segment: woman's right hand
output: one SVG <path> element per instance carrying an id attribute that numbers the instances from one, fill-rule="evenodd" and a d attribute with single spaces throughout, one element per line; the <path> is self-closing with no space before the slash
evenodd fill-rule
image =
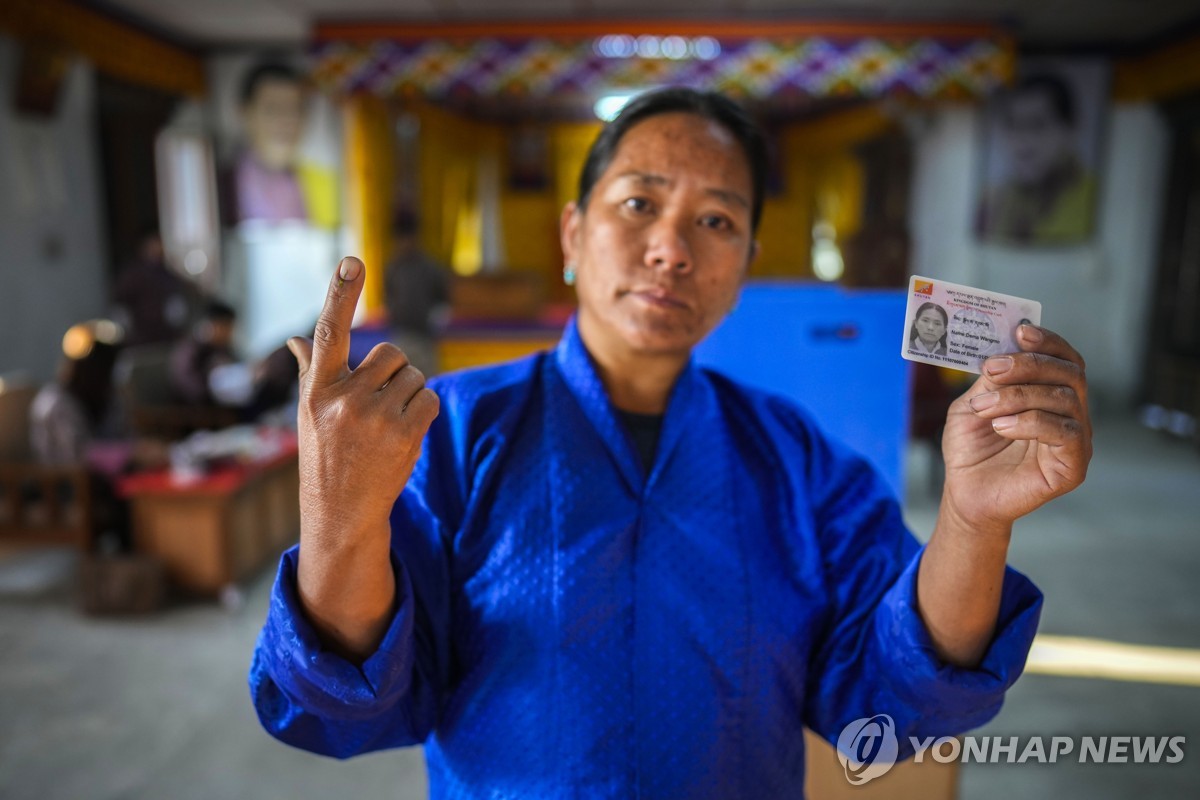
<path id="1" fill-rule="evenodd" d="M 353 372 L 348 367 L 351 321 L 364 284 L 365 268 L 360 260 L 349 256 L 339 263 L 311 340 L 293 337 L 287 344 L 299 363 L 300 389 L 298 415 L 301 526 L 298 571 L 298 592 L 310 620 L 331 646 L 349 656 L 364 657 L 374 650 L 392 613 L 395 596 L 394 576 L 389 556 L 390 540 L 389 516 L 415 465 L 425 434 L 439 410 L 439 399 L 400 349 L 390 344 L 378 344 Z"/>

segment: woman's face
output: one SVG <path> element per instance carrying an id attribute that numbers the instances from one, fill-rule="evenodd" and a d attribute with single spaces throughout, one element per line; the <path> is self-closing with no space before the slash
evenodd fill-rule
<path id="1" fill-rule="evenodd" d="M 941 315 L 935 309 L 926 309 L 919 316 L 916 322 L 916 329 L 919 337 L 925 345 L 930 346 L 939 341 L 945 332 L 945 325 Z"/>
<path id="2" fill-rule="evenodd" d="M 751 231 L 752 180 L 747 158 L 737 140 L 723 127 L 695 114 L 677 112 L 655 115 L 636 124 L 625 133 L 610 164 L 593 186 L 586 213 L 571 203 L 564 209 L 561 228 L 564 257 L 576 267 L 580 330 L 590 348 L 617 348 L 642 354 L 685 356 L 731 309 L 758 248 Z"/>

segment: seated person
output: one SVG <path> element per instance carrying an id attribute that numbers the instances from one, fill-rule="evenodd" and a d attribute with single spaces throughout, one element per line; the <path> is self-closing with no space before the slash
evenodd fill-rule
<path id="1" fill-rule="evenodd" d="M 296 358 L 286 345 L 281 345 L 256 364 L 252 373 L 253 387 L 252 401 L 248 408 L 255 417 L 263 413 L 286 405 L 294 400 L 298 382 Z M 294 413 L 290 422 L 294 423 Z"/>
<path id="2" fill-rule="evenodd" d="M 131 347 L 146 344 L 171 343 L 184 331 L 190 312 L 193 288 L 181 277 L 170 269 L 165 262 L 163 244 L 157 229 L 147 229 L 140 240 L 137 255 L 122 267 L 113 292 L 114 312 L 125 329 L 124 345 Z"/>
<path id="3" fill-rule="evenodd" d="M 29 425 L 31 450 L 38 464 L 55 467 L 86 466 L 93 477 L 92 486 L 97 526 L 102 535 L 113 537 L 122 549 L 129 544 L 127 512 L 113 489 L 115 478 L 134 468 L 159 466 L 166 463 L 166 448 L 159 442 L 134 440 L 123 436 L 119 426 L 110 416 L 113 369 L 121 342 L 121 328 L 110 321 L 98 320 L 73 326 L 63 338 L 64 357 L 55 380 L 42 388 L 31 403 Z"/>
<path id="4" fill-rule="evenodd" d="M 172 391 L 181 402 L 198 407 L 222 407 L 236 410 L 241 421 L 252 421 L 264 412 L 287 402 L 296 383 L 296 361 L 289 351 L 282 345 L 255 365 L 238 361 L 232 345 L 237 315 L 232 307 L 220 301 L 210 300 L 205 306 L 201 318 L 194 327 L 191 335 L 177 344 L 170 355 L 169 374 Z"/>
<path id="5" fill-rule="evenodd" d="M 64 358 L 59 367 L 56 380 L 41 388 L 30 407 L 30 445 L 37 463 L 49 466 L 66 466 L 84 462 L 91 444 L 105 421 L 112 393 L 112 373 L 120 342 L 120 329 L 110 323 L 95 321 L 74 325 L 63 338 Z"/>
<path id="6" fill-rule="evenodd" d="M 214 406 L 219 404 L 212 390 L 212 375 L 217 368 L 238 363 L 232 346 L 237 314 L 232 307 L 218 300 L 209 300 L 205 304 L 200 318 L 194 326 L 190 335 L 177 343 L 170 354 L 169 377 L 172 391 L 180 402 L 197 406 Z"/>

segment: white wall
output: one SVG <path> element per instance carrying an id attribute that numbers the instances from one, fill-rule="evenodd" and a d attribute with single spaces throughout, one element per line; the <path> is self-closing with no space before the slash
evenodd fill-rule
<path id="1" fill-rule="evenodd" d="M 52 377 L 61 353 L 61 337 L 70 324 L 102 315 L 108 305 L 98 155 L 94 74 L 84 62 L 77 60 L 62 88 L 57 115 L 52 119 L 37 119 L 16 114 L 13 104 L 19 52 L 14 40 L 0 36 L 0 375 L 21 372 L 41 381 Z"/>
<path id="2" fill-rule="evenodd" d="M 1152 105 L 1119 105 L 1109 109 L 1096 232 L 1090 245 L 1068 248 L 1023 250 L 976 243 L 972 227 L 980 168 L 980 114 L 971 107 L 952 107 L 935 112 L 916 134 L 913 191 L 910 207 L 914 273 L 1038 300 L 1043 304 L 1043 325 L 1064 334 L 1085 357 L 1095 406 L 1116 408 L 1129 405 L 1138 386 L 1142 351 L 1147 335 L 1147 316 L 1156 269 L 1168 153 L 1168 128 Z"/>

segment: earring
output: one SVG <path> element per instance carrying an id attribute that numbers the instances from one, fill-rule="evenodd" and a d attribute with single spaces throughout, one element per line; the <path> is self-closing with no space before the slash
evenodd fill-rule
<path id="1" fill-rule="evenodd" d="M 563 280 L 566 285 L 571 286 L 575 285 L 576 275 L 576 266 L 574 262 L 568 262 L 563 269 Z"/>

